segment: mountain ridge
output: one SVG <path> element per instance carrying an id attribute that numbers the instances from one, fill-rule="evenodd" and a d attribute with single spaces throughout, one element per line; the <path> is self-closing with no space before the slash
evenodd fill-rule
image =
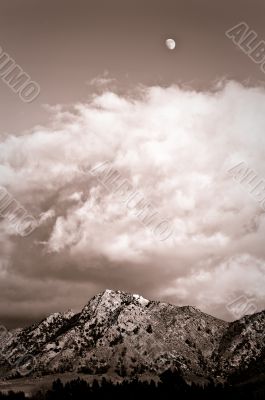
<path id="1" fill-rule="evenodd" d="M 0 377 L 7 378 L 26 375 L 35 376 L 73 371 L 102 375 L 116 375 L 124 378 L 141 375 L 148 376 L 156 376 L 169 368 L 177 369 L 179 373 L 188 379 L 212 379 L 223 382 L 232 379 L 240 380 L 249 368 L 252 375 L 263 373 L 265 347 L 264 343 L 265 311 L 244 317 L 231 323 L 219 319 L 207 314 L 192 306 L 177 306 L 167 303 L 146 299 L 140 295 L 107 289 L 92 297 L 78 314 L 70 310 L 64 313 L 54 313 L 29 327 L 12 331 L 5 337 L 0 338 L 2 357 L 0 361 Z M 21 361 L 21 347 L 28 357 Z"/>

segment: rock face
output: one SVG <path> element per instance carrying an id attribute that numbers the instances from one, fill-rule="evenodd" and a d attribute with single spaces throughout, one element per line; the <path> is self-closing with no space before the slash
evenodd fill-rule
<path id="1" fill-rule="evenodd" d="M 247 316 L 232 323 L 225 322 L 203 313 L 192 307 L 180 307 L 160 302 L 150 301 L 138 295 L 134 295 L 119 291 L 106 290 L 92 298 L 79 314 L 70 311 L 64 314 L 58 313 L 53 314 L 41 322 L 30 327 L 9 332 L 0 336 L 1 355 L 0 364 L 0 377 L 9 377 L 13 375 L 34 375 L 59 373 L 73 371 L 95 374 L 106 374 L 127 377 L 143 374 L 154 376 L 172 367 L 177 369 L 186 379 L 215 379 L 224 381 L 228 379 L 247 379 L 250 375 L 254 377 L 264 374 L 265 334 L 265 312 Z"/>

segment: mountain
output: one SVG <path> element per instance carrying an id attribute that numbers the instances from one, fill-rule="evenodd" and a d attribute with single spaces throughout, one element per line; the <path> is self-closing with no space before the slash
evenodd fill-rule
<path id="1" fill-rule="evenodd" d="M 208 315 L 193 307 L 187 306 L 182 307 L 155 301 L 150 301 L 138 295 L 117 291 L 107 290 L 92 298 L 80 313 L 75 314 L 71 311 L 53 314 L 42 321 L 27 328 L 14 330 L 0 337 L 1 354 L 0 365 L 0 377 L 23 376 L 27 374 L 33 376 L 61 373 L 71 371 L 129 377 L 137 375 L 155 376 L 172 367 L 189 381 L 202 380 L 233 381 L 238 382 L 252 378 L 264 377 L 265 331 L 265 312 L 243 317 L 237 321 L 228 323 Z"/>

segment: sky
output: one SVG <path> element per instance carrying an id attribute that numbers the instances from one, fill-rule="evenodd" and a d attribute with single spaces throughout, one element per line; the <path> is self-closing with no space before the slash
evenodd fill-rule
<path id="1" fill-rule="evenodd" d="M 236 0 L 220 2 L 216 0 L 154 0 L 150 1 L 108 0 L 47 0 L 0 0 L 0 45 L 40 86 L 40 94 L 32 103 L 25 103 L 0 78 L 0 183 L 38 222 L 38 227 L 27 237 L 20 236 L 5 217 L 0 220 L 0 322 L 10 328 L 27 325 L 53 312 L 82 308 L 93 295 L 107 288 L 141 294 L 146 298 L 164 301 L 179 305 L 192 305 L 219 318 L 233 320 L 235 315 L 229 308 L 230 303 L 245 295 L 258 311 L 265 308 L 265 253 L 263 244 L 265 229 L 264 211 L 250 193 L 250 188 L 237 182 L 227 171 L 243 160 L 262 179 L 265 175 L 264 161 L 265 103 L 264 74 L 258 66 L 225 35 L 226 31 L 244 20 L 261 40 L 265 39 L 264 17 L 265 4 L 258 0 Z M 150 203 L 162 222 L 166 220 L 174 233 L 165 240 L 160 240 L 138 219 L 135 207 L 129 207 L 122 192 L 105 186 L 100 173 L 91 174 L 89 170 L 107 161 L 119 175 L 120 182 L 126 181 L 132 190 L 141 193 L 143 202 Z M 172 52 L 164 45 L 167 38 L 175 39 L 176 47 Z"/>

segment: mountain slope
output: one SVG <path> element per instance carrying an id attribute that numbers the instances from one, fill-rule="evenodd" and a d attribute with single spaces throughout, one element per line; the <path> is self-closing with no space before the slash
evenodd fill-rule
<path id="1" fill-rule="evenodd" d="M 133 295 L 119 291 L 108 290 L 93 297 L 79 314 L 75 314 L 71 312 L 54 314 L 39 323 L 27 328 L 11 332 L 10 337 L 0 339 L 3 354 L 10 356 L 3 359 L 0 368 L 2 376 L 10 376 L 17 370 L 16 365 L 21 347 L 34 357 L 34 368 L 31 372 L 33 358 L 29 357 L 19 362 L 19 371 L 22 375 L 27 372 L 33 375 L 71 371 L 81 371 L 93 374 L 115 374 L 125 377 L 141 374 L 156 375 L 172 366 L 188 379 L 199 376 L 203 379 L 218 377 L 224 380 L 244 371 L 247 366 L 255 371 L 256 363 L 260 363 L 260 369 L 264 368 L 261 360 L 264 358 L 264 312 L 243 318 L 230 324 L 208 315 L 192 307 L 180 307 L 160 302 L 150 301 L 138 295 Z"/>
<path id="2" fill-rule="evenodd" d="M 233 381 L 242 380 L 243 375 L 245 379 L 254 378 L 265 372 L 264 366 L 265 356 L 265 311 L 255 314 L 246 316 L 237 321 L 232 322 L 229 326 L 222 338 L 219 345 L 217 360 L 220 374 L 229 375 Z"/>

